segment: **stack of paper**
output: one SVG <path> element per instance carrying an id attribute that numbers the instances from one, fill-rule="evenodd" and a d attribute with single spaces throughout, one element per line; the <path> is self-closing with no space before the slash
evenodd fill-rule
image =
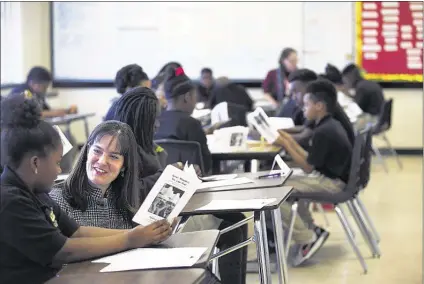
<path id="1" fill-rule="evenodd" d="M 276 199 L 274 198 L 270 198 L 268 199 L 260 199 L 238 200 L 213 200 L 206 205 L 198 208 L 197 207 L 196 211 L 216 210 L 220 210 L 241 209 L 260 209 L 267 205 L 272 203 L 276 201 Z"/>
<path id="2" fill-rule="evenodd" d="M 204 247 L 191 247 L 189 248 L 141 248 L 128 251 L 109 256 L 97 260 L 91 261 L 94 263 L 109 263 L 109 265 L 99 271 L 101 272 L 110 272 L 134 270 L 145 269 L 170 268 L 181 267 L 192 267 L 208 249 Z"/>

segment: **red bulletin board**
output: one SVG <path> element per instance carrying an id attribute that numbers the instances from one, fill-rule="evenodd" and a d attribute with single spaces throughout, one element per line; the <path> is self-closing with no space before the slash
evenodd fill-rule
<path id="1" fill-rule="evenodd" d="M 384 81 L 398 81 L 423 82 L 423 2 L 378 2 L 356 2 L 355 6 L 356 30 L 356 62 L 364 71 L 364 77 L 371 80 Z"/>

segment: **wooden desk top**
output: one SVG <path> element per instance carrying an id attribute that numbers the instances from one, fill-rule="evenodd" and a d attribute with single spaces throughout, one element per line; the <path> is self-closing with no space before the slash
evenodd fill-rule
<path id="1" fill-rule="evenodd" d="M 148 284 L 152 283 L 159 284 L 167 284 L 171 283 L 176 284 L 194 284 L 201 283 L 206 274 L 204 269 L 195 268 L 181 269 L 161 270 L 139 271 L 116 272 L 112 273 L 100 273 L 99 271 L 108 264 L 81 263 L 69 265 L 67 272 L 61 273 L 59 275 L 47 282 L 47 284 L 81 284 L 85 283 L 96 284 L 104 284 L 133 283 Z"/>
<path id="2" fill-rule="evenodd" d="M 273 210 L 278 208 L 290 195 L 293 189 L 291 186 L 281 186 L 283 187 L 265 188 L 260 188 L 245 190 L 244 189 L 228 191 L 214 191 L 197 193 L 193 196 L 180 214 L 182 216 L 187 216 L 209 214 L 217 214 L 225 212 L 226 213 L 235 213 L 255 211 Z M 266 199 L 275 197 L 276 201 L 263 207 L 264 208 L 258 210 L 253 208 L 241 209 L 236 208 L 229 210 L 202 210 L 196 211 L 197 208 L 204 206 L 213 200 L 237 200 L 260 199 Z"/>

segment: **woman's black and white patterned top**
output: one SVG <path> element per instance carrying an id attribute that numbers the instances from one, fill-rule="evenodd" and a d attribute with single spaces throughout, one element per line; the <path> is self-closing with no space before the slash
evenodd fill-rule
<path id="1" fill-rule="evenodd" d="M 82 226 L 88 226 L 115 229 L 129 229 L 133 228 L 132 222 L 124 219 L 125 212 L 123 209 L 117 208 L 114 202 L 114 193 L 111 188 L 107 189 L 104 195 L 100 189 L 89 187 L 88 206 L 86 211 L 82 211 L 74 208 L 68 203 L 64 196 L 65 192 L 62 184 L 56 186 L 50 193 L 51 198 L 59 205 L 61 209 L 65 212 L 79 224 Z"/>

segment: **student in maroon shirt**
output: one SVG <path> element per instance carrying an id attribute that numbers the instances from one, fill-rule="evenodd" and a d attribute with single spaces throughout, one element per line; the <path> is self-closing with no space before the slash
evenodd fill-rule
<path id="1" fill-rule="evenodd" d="M 297 51 L 292 48 L 285 48 L 282 52 L 279 61 L 279 67 L 268 72 L 268 73 L 262 85 L 265 96 L 274 106 L 278 107 L 279 105 L 286 95 L 288 88 L 288 81 L 287 79 L 291 72 L 297 69 L 297 65 L 298 61 Z"/>

